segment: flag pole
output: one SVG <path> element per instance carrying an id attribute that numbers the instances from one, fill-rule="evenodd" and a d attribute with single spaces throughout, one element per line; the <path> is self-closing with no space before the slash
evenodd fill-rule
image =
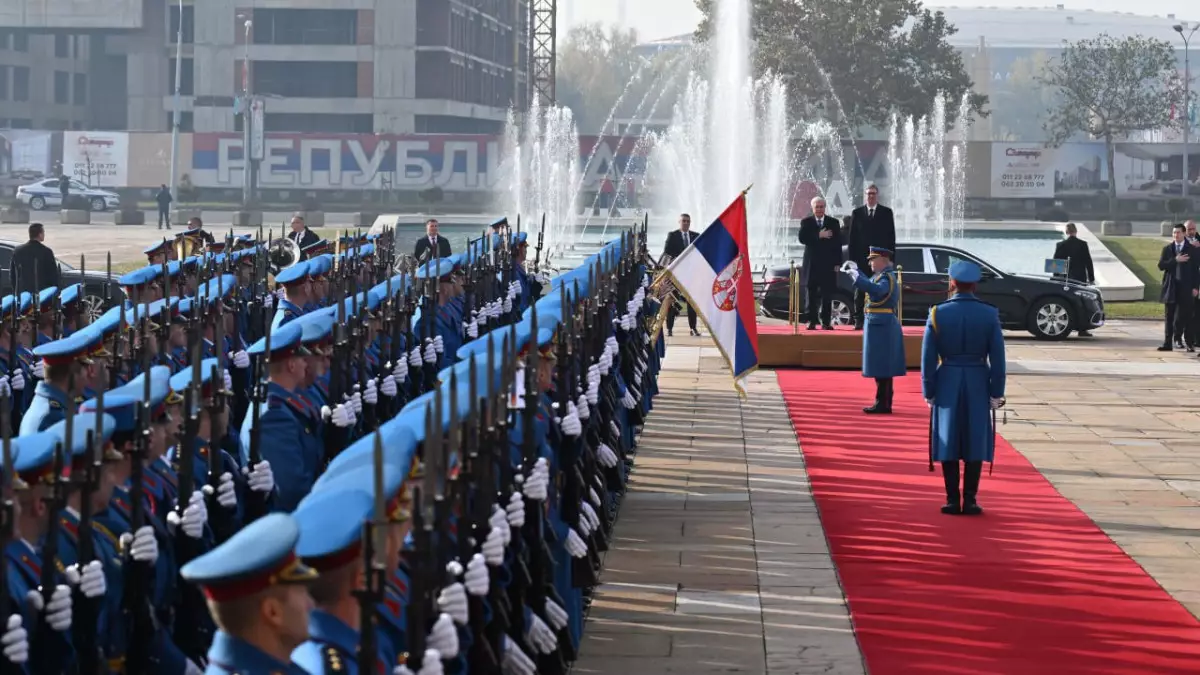
<path id="1" fill-rule="evenodd" d="M 753 186 L 753 183 L 743 190 L 741 194 L 744 196 L 750 191 Z"/>

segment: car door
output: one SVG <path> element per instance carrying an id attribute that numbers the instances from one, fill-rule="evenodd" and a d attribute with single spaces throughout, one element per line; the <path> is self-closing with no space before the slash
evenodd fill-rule
<path id="1" fill-rule="evenodd" d="M 978 297 L 1000 310 L 1002 322 L 1007 324 L 1016 321 L 1026 313 L 1028 300 L 1006 277 L 995 268 L 980 259 L 953 248 L 931 247 L 931 256 L 936 270 L 948 283 L 949 279 L 948 269 L 953 263 L 962 260 L 971 262 L 981 266 L 982 278 L 976 289 Z"/>
<path id="2" fill-rule="evenodd" d="M 925 247 L 900 245 L 896 252 L 896 263 L 900 273 L 903 295 L 901 299 L 903 305 L 902 318 L 905 323 L 924 323 L 931 306 L 945 299 L 945 283 L 936 276 L 928 273 Z"/>
<path id="3" fill-rule="evenodd" d="M 13 249 L 6 245 L 0 245 L 0 297 L 8 295 L 13 292 L 11 280 L 11 270 Z"/>
<path id="4" fill-rule="evenodd" d="M 61 207 L 62 203 L 61 194 L 59 187 L 59 179 L 56 178 L 43 181 L 37 185 L 37 195 L 43 198 L 47 207 Z"/>

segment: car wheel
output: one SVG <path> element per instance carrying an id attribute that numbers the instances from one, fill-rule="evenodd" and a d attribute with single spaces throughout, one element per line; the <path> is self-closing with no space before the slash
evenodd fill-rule
<path id="1" fill-rule="evenodd" d="M 1036 338 L 1044 340 L 1063 340 L 1070 334 L 1072 326 L 1071 312 L 1067 303 L 1059 297 L 1050 297 L 1038 301 L 1031 310 L 1028 329 Z"/>
<path id="2" fill-rule="evenodd" d="M 842 295 L 835 295 L 832 301 L 831 318 L 831 323 L 835 326 L 847 326 L 853 324 L 853 307 L 852 300 Z"/>
<path id="3" fill-rule="evenodd" d="M 106 210 L 106 201 L 102 198 L 96 197 L 91 200 L 91 211 L 101 212 Z"/>
<path id="4" fill-rule="evenodd" d="M 103 315 L 106 310 L 104 297 L 91 294 L 86 294 L 81 301 L 81 307 L 83 314 L 86 318 L 86 321 L 89 325 L 97 320 Z"/>
<path id="5" fill-rule="evenodd" d="M 34 196 L 30 201 L 30 208 L 33 210 L 43 210 L 46 205 L 44 198 L 39 196 Z"/>

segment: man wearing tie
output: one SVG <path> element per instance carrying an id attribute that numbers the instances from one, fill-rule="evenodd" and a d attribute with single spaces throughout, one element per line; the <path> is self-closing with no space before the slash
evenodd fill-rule
<path id="1" fill-rule="evenodd" d="M 1173 241 L 1165 246 L 1160 254 L 1159 269 L 1163 271 L 1161 299 L 1165 306 L 1165 340 L 1157 351 L 1172 351 L 1174 347 L 1186 348 L 1190 352 L 1194 351 L 1195 339 L 1190 324 L 1195 299 L 1198 294 L 1198 275 L 1197 262 L 1191 257 L 1200 252 L 1186 240 L 1184 223 L 1177 223 L 1173 229 Z"/>
<path id="2" fill-rule="evenodd" d="M 815 197 L 811 203 L 813 214 L 801 221 L 799 240 L 804 246 L 801 274 L 801 280 L 807 291 L 805 306 L 808 316 L 808 330 L 815 330 L 819 318 L 824 330 L 832 330 L 832 295 L 836 286 L 836 274 L 842 262 L 842 244 L 841 223 L 836 219 L 825 216 L 826 202 L 822 197 Z"/>
<path id="3" fill-rule="evenodd" d="M 877 248 L 895 251 L 896 241 L 894 215 L 891 209 L 879 203 L 879 193 L 876 185 L 869 183 L 866 187 L 866 204 L 855 209 L 852 213 L 847 235 L 847 259 L 855 262 L 859 269 L 869 269 L 868 256 L 871 248 Z M 854 329 L 859 331 L 863 328 L 866 293 L 855 288 L 854 297 Z"/>
<path id="4" fill-rule="evenodd" d="M 667 265 L 669 261 L 679 256 L 694 242 L 698 235 L 690 231 L 690 214 L 682 213 L 679 218 L 679 229 L 668 234 L 662 258 L 662 264 Z M 694 308 L 685 301 L 691 336 L 698 336 L 699 332 L 697 328 L 697 316 Z M 678 306 L 674 302 L 668 310 L 666 325 L 668 337 L 672 335 L 674 321 L 678 313 Z"/>
<path id="5" fill-rule="evenodd" d="M 319 241 L 319 236 L 308 228 L 305 224 L 303 217 L 295 214 L 291 220 L 291 232 L 288 236 L 297 246 L 301 251 L 306 247 Z"/>
<path id="6" fill-rule="evenodd" d="M 414 256 L 419 262 L 423 263 L 434 257 L 441 258 L 449 257 L 452 253 L 451 247 L 448 239 L 439 235 L 439 222 L 435 219 L 429 219 L 426 223 L 426 236 L 417 240 L 414 250 Z"/>

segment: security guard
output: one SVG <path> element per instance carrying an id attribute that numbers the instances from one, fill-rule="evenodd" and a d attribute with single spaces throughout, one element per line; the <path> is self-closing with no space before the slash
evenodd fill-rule
<path id="1" fill-rule="evenodd" d="M 217 548 L 193 560 L 181 569 L 184 580 L 203 586 L 212 617 L 219 629 L 208 653 L 207 675 L 308 675 L 306 671 L 291 662 L 291 652 L 308 638 L 308 615 L 314 607 L 306 586 L 317 578 L 317 572 L 300 561 L 295 552 L 300 530 L 290 515 L 275 513 L 259 518 Z"/>
<path id="2" fill-rule="evenodd" d="M 854 261 L 847 261 L 842 268 L 852 279 L 855 288 L 864 292 L 868 297 L 863 344 L 862 372 L 864 377 L 876 379 L 875 404 L 862 410 L 867 414 L 891 414 L 894 390 L 893 378 L 904 376 L 907 372 L 901 323 L 900 288 L 896 271 L 891 262 L 892 252 L 885 248 L 871 247 L 868 259 L 873 274 L 870 278 L 860 273 Z"/>
<path id="3" fill-rule="evenodd" d="M 85 329 L 65 338 L 42 345 L 34 350 L 34 355 L 42 359 L 45 378 L 37 383 L 34 398 L 21 421 L 20 434 L 25 435 L 42 431 L 64 418 L 67 405 L 73 403 L 74 398 L 81 395 L 89 382 L 83 367 L 92 365 L 91 354 L 107 357 L 109 352 L 102 349 L 103 337 L 97 330 Z"/>
<path id="4" fill-rule="evenodd" d="M 989 412 L 1003 406 L 1006 380 L 1005 348 L 998 310 L 975 296 L 975 289 L 981 278 L 981 270 L 976 264 L 960 260 L 949 268 L 951 299 L 930 309 L 922 345 L 922 388 L 924 397 L 931 408 L 930 471 L 934 461 L 941 462 L 947 501 L 941 510 L 947 514 L 982 515 L 977 496 L 983 461 L 993 461 L 995 447 L 994 417 L 989 420 Z M 965 463 L 961 504 L 959 488 L 959 461 Z"/>

